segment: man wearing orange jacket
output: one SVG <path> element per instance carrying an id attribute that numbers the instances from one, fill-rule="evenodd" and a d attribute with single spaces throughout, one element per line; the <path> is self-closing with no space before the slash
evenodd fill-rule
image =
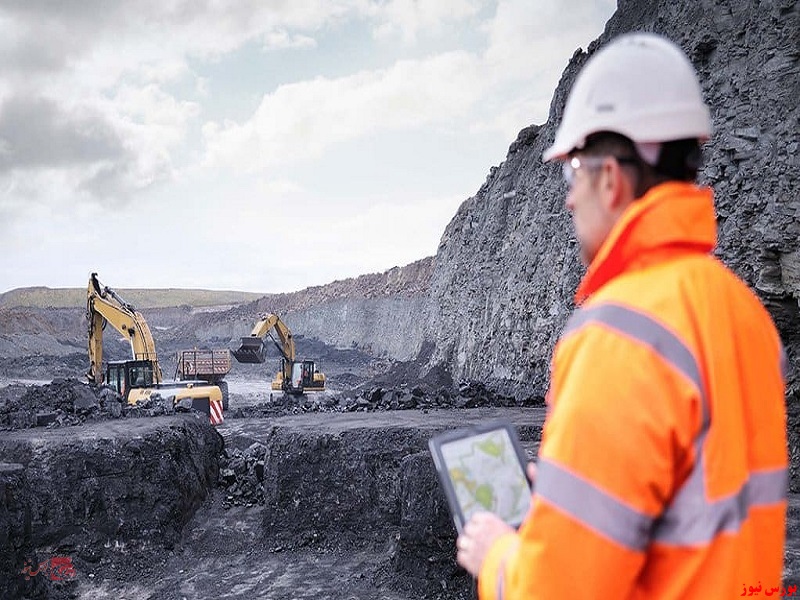
<path id="1" fill-rule="evenodd" d="M 478 579 L 480 600 L 552 599 L 569 597 L 665 599 L 734 598 L 750 589 L 780 594 L 786 509 L 787 459 L 785 400 L 785 354 L 770 316 L 749 288 L 711 254 L 717 240 L 712 191 L 693 184 L 700 161 L 699 144 L 711 135 L 710 119 L 693 67 L 678 46 L 655 34 L 628 34 L 616 39 L 590 59 L 573 86 L 553 145 L 544 153 L 544 160 L 560 160 L 570 189 L 566 200 L 587 270 L 576 294 L 577 306 L 553 354 L 548 416 L 540 448 L 532 506 L 526 521 L 516 532 L 490 513 L 475 514 L 457 540 L 457 561 Z"/>

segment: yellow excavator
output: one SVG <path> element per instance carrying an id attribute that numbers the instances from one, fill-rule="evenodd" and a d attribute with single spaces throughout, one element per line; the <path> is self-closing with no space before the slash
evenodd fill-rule
<path id="1" fill-rule="evenodd" d="M 265 336 L 269 336 L 281 354 L 280 368 L 271 384 L 271 389 L 284 392 L 293 395 L 300 395 L 310 392 L 325 391 L 325 375 L 319 371 L 313 360 L 297 360 L 294 340 L 291 332 L 282 320 L 276 314 L 266 314 L 259 319 L 253 328 L 249 336 L 242 337 L 240 348 L 230 351 L 240 363 L 264 363 L 266 358 L 266 346 L 264 342 Z M 271 331 L 274 327 L 278 340 L 271 336 Z"/>
<path id="2" fill-rule="evenodd" d="M 87 376 L 90 383 L 97 385 L 105 384 L 117 391 L 128 404 L 134 405 L 157 394 L 166 399 L 171 399 L 174 405 L 181 404 L 208 414 L 211 423 L 217 425 L 223 422 L 223 399 L 220 387 L 201 380 L 173 381 L 164 381 L 161 368 L 158 361 L 154 340 L 144 317 L 130 304 L 126 302 L 110 288 L 101 286 L 96 273 L 92 273 L 89 280 L 87 296 L 88 345 L 90 366 Z M 103 373 L 103 330 L 108 322 L 130 342 L 133 360 L 108 362 Z"/>

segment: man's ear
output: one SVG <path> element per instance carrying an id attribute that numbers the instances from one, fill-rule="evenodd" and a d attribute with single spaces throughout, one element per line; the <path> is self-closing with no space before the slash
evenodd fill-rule
<path id="1" fill-rule="evenodd" d="M 603 174 L 602 189 L 607 209 L 611 211 L 620 213 L 626 209 L 629 204 L 634 200 L 634 194 L 633 183 L 617 161 L 612 158 L 607 161 L 603 166 Z"/>

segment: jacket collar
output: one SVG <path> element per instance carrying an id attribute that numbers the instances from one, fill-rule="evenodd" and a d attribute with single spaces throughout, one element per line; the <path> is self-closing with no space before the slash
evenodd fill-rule
<path id="1" fill-rule="evenodd" d="M 709 188 L 701 188 L 689 183 L 669 182 L 654 187 L 641 198 L 630 205 L 614 226 L 587 270 L 575 294 L 575 303 L 579 305 L 606 283 L 621 273 L 642 267 L 688 251 L 706 253 L 710 252 L 716 244 L 716 222 L 713 201 L 713 191 Z"/>

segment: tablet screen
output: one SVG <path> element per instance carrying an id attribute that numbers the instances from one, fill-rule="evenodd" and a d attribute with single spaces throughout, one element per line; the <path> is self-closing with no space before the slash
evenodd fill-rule
<path id="1" fill-rule="evenodd" d="M 436 465 L 446 489 L 458 531 L 475 512 L 488 511 L 495 513 L 508 524 L 516 527 L 522 522 L 530 507 L 531 491 L 525 472 L 525 460 L 513 429 L 509 426 L 500 426 L 484 431 L 450 432 L 435 440 L 431 447 L 441 464 Z"/>

